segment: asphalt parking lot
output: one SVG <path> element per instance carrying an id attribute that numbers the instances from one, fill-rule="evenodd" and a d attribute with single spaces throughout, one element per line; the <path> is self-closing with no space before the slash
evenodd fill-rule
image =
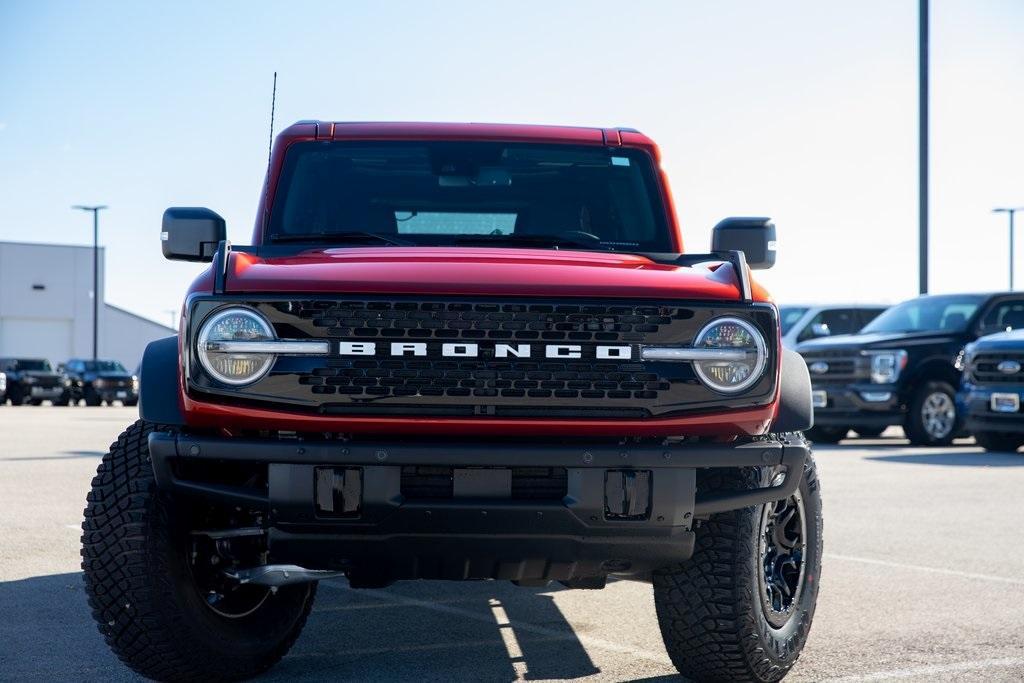
<path id="1" fill-rule="evenodd" d="M 825 510 L 825 558 L 819 606 L 809 645 L 788 681 L 962 680 L 967 681 L 1020 681 L 1024 674 L 1024 455 L 989 455 L 970 445 L 931 450 L 909 447 L 896 436 L 817 449 Z M 504 681 L 513 680 L 676 681 L 657 632 L 650 586 L 618 580 L 601 592 L 518 588 L 506 583 L 403 583 L 381 591 L 352 590 L 341 580 L 322 583 L 313 615 L 293 651 L 265 680 L 361 680 Z M 0 411 L 0 596 L 0 680 L 135 680 L 108 651 L 87 612 L 78 563 L 79 525 L 89 480 L 108 445 L 136 415 L 134 408 L 2 407 Z"/>

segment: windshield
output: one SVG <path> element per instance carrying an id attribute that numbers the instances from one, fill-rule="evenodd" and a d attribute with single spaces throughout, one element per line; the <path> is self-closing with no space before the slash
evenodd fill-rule
<path id="1" fill-rule="evenodd" d="M 115 372 L 126 373 L 127 371 L 122 364 L 116 361 L 111 361 L 99 360 L 97 361 L 85 361 L 84 366 L 86 371 L 101 372 Z"/>
<path id="2" fill-rule="evenodd" d="M 276 193 L 267 241 L 283 241 L 369 245 L 460 245 L 529 246 L 666 252 L 673 250 L 653 163 L 646 153 L 639 150 L 591 146 L 461 142 L 298 142 L 289 149 Z"/>
<path id="3" fill-rule="evenodd" d="M 786 306 L 779 307 L 780 317 L 781 333 L 784 337 L 808 310 L 808 307 Z"/>
<path id="4" fill-rule="evenodd" d="M 37 371 L 52 372 L 52 368 L 49 361 L 40 359 L 14 359 L 5 364 L 10 370 L 25 371 Z"/>
<path id="5" fill-rule="evenodd" d="M 922 297 L 908 301 L 888 309 L 861 330 L 862 333 L 889 333 L 931 331 L 942 331 L 959 332 L 965 330 L 970 320 L 984 299 L 982 295 L 946 295 Z"/>

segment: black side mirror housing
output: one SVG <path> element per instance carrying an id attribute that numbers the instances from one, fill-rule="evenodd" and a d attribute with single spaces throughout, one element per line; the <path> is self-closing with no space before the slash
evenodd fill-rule
<path id="1" fill-rule="evenodd" d="M 748 266 L 752 269 L 769 269 L 775 264 L 776 254 L 776 232 L 774 223 L 768 217 L 731 217 L 723 220 L 714 227 L 712 234 L 712 252 L 742 251 Z"/>
<path id="2" fill-rule="evenodd" d="M 226 240 L 226 224 L 223 218 L 210 209 L 197 207 L 171 207 L 163 213 L 161 237 L 163 256 L 170 260 L 177 260 L 203 262 L 211 262 L 220 243 Z"/>

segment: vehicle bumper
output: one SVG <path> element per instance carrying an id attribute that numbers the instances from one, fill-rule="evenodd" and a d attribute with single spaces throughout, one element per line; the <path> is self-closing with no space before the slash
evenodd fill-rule
<path id="1" fill-rule="evenodd" d="M 138 393 L 130 390 L 120 389 L 104 389 L 102 390 L 95 390 L 100 399 L 104 401 L 111 402 L 116 400 L 127 401 L 138 400 Z"/>
<path id="2" fill-rule="evenodd" d="M 210 498 L 266 512 L 268 548 L 273 559 L 312 568 L 339 569 L 395 580 L 411 578 L 561 580 L 617 574 L 641 574 L 691 557 L 694 518 L 787 497 L 797 488 L 809 448 L 803 440 L 733 444 L 669 445 L 561 444 L 474 442 L 363 442 L 230 439 L 155 432 L 148 439 L 157 485 L 164 490 Z M 565 490 L 554 499 L 514 499 L 505 494 L 420 497 L 403 485 L 403 470 L 440 464 L 457 472 L 482 469 L 565 468 Z M 783 483 L 760 489 L 713 493 L 696 490 L 697 468 L 779 466 L 787 471 Z M 359 471 L 358 511 L 343 518 L 324 514 L 317 470 Z M 265 486 L 252 488 L 235 487 L 190 477 L 188 462 L 218 461 L 266 468 Z M 646 483 L 646 504 L 625 517 L 619 508 L 623 472 Z"/>
<path id="3" fill-rule="evenodd" d="M 814 426 L 827 426 L 850 427 L 856 425 L 881 427 L 900 424 L 904 421 L 905 410 L 896 387 L 892 385 L 866 384 L 836 385 L 812 385 L 812 391 L 825 391 L 827 395 L 827 407 L 814 409 Z"/>
<path id="4" fill-rule="evenodd" d="M 992 411 L 991 406 L 992 394 L 1016 394 L 1022 406 L 1024 406 L 1024 386 L 1012 384 L 1010 385 L 984 386 L 968 385 L 957 396 L 958 409 L 964 417 L 964 427 L 969 433 L 984 432 L 1013 433 L 1024 434 L 1024 412 L 1005 413 Z"/>
<path id="5" fill-rule="evenodd" d="M 65 387 L 45 387 L 31 386 L 25 388 L 25 397 L 34 400 L 59 400 L 65 393 Z"/>

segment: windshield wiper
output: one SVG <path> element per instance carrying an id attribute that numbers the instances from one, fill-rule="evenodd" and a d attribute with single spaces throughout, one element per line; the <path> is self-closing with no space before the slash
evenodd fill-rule
<path id="1" fill-rule="evenodd" d="M 354 243 L 372 241 L 376 241 L 395 246 L 416 246 L 411 242 L 402 240 L 378 233 L 363 231 L 348 231 L 344 232 L 289 233 L 281 233 L 272 235 L 270 241 L 276 243 L 299 242 L 307 242 L 328 244 L 339 243 Z"/>
<path id="2" fill-rule="evenodd" d="M 599 242 L 585 242 L 555 235 L 544 235 L 540 234 L 520 235 L 514 234 L 510 235 L 467 235 L 458 237 L 455 241 L 456 244 L 504 244 L 547 247 L 566 247 L 590 250 L 608 251 L 610 250 Z"/>

